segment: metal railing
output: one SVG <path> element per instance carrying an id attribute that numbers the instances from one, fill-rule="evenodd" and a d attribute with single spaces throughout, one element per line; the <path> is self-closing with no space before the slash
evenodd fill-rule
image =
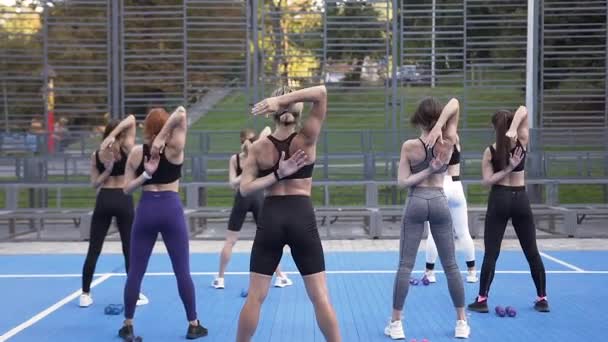
<path id="1" fill-rule="evenodd" d="M 64 209 L 93 208 L 95 192 L 88 183 L 50 183 L 46 184 L 30 183 L 21 184 L 0 184 L 0 191 L 3 195 L 3 210 L 30 209 Z M 403 205 L 408 190 L 398 188 L 395 181 L 359 181 L 314 181 L 312 198 L 316 205 L 325 206 L 357 206 L 373 208 L 380 206 Z M 233 191 L 226 182 L 189 182 L 180 184 L 180 193 L 186 209 L 195 209 L 203 207 L 229 207 L 232 203 Z M 531 179 L 527 181 L 528 186 L 538 185 L 543 188 L 542 202 L 537 204 L 556 205 L 562 204 L 567 197 L 560 195 L 560 188 L 566 186 L 597 186 L 604 187 L 608 185 L 608 179 Z M 463 186 L 469 202 L 485 203 L 487 197 L 488 189 L 480 188 L 481 180 L 463 180 Z M 565 202 L 569 204 L 592 204 L 607 203 L 608 201 L 579 203 Z M 45 196 L 44 200 L 32 205 L 36 196 Z"/>

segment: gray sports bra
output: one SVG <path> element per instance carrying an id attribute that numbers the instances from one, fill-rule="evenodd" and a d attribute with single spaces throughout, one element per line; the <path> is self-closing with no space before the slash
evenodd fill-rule
<path id="1" fill-rule="evenodd" d="M 423 141 L 419 138 L 420 141 L 423 145 L 425 149 L 425 159 L 419 163 L 415 165 L 410 165 L 410 169 L 413 175 L 414 174 L 421 172 L 429 167 L 431 161 L 435 156 L 432 148 L 427 148 Z M 445 164 L 442 168 L 434 172 L 436 174 L 446 172 L 449 166 L 449 164 Z"/>

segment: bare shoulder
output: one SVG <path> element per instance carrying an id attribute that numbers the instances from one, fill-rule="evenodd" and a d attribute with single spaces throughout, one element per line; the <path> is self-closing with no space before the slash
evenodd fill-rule
<path id="1" fill-rule="evenodd" d="M 135 145 L 131 150 L 130 154 L 139 155 L 137 154 L 141 155 L 143 152 L 143 145 Z"/>
<path id="2" fill-rule="evenodd" d="M 402 149 L 409 150 L 407 151 L 414 149 L 419 148 L 422 146 L 421 142 L 417 139 L 409 139 L 404 142 L 402 146 Z"/>
<path id="3" fill-rule="evenodd" d="M 265 152 L 263 151 L 268 151 L 269 146 L 273 145 L 272 144 L 269 139 L 262 138 L 264 139 L 259 139 L 252 143 L 249 148 L 249 152 L 254 154 L 255 155 L 260 155 L 258 154 Z"/>
<path id="4" fill-rule="evenodd" d="M 130 160 L 133 161 L 141 159 L 143 154 L 143 146 L 141 145 L 137 145 L 133 147 L 128 155 Z"/>
<path id="5" fill-rule="evenodd" d="M 485 148 L 484 151 L 483 156 L 486 157 L 490 157 L 491 155 L 491 153 L 490 146 L 489 146 Z"/>

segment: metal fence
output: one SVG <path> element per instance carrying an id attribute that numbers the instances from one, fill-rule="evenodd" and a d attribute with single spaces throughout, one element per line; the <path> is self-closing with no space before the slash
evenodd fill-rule
<path id="1" fill-rule="evenodd" d="M 36 8 L 1 6 L 0 41 L 4 47 L 0 53 L 3 126 L 5 131 L 29 130 L 39 132 L 60 129 L 66 124 L 72 130 L 89 129 L 102 124 L 110 117 L 120 117 L 128 113 L 142 114 L 152 105 L 172 106 L 204 100 L 206 95 L 218 88 L 230 88 L 234 96 L 226 98 L 216 106 L 217 113 L 242 111 L 281 82 L 299 87 L 324 82 L 330 89 L 332 119 L 328 121 L 328 128 L 364 128 L 389 129 L 404 126 L 415 104 L 423 95 L 434 95 L 444 99 L 455 95 L 463 101 L 463 127 L 487 127 L 489 113 L 500 107 L 512 108 L 525 102 L 527 90 L 537 127 L 595 127 L 608 125 L 606 19 L 608 11 L 606 0 L 566 1 L 544 0 L 370 0 L 366 1 L 308 0 L 291 1 L 249 0 L 75 0 L 71 1 L 45 1 L 46 6 Z"/>

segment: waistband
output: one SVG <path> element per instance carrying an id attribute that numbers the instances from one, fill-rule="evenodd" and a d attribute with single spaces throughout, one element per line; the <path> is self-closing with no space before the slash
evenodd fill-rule
<path id="1" fill-rule="evenodd" d="M 416 186 L 411 188 L 408 192 L 408 196 L 410 194 L 414 194 L 433 193 L 439 193 L 443 194 L 445 192 L 444 191 L 443 187 L 422 187 Z"/>
<path id="2" fill-rule="evenodd" d="M 494 184 L 491 189 L 493 190 L 502 191 L 521 192 L 526 190 L 525 186 L 509 186 Z"/>
<path id="3" fill-rule="evenodd" d="M 265 197 L 265 201 L 269 202 L 288 201 L 303 201 L 301 200 L 311 201 L 311 197 L 307 195 L 271 195 Z"/>
<path id="4" fill-rule="evenodd" d="M 119 192 L 124 194 L 123 189 L 124 188 L 105 188 L 103 187 L 99 189 L 99 192 L 108 192 L 117 193 Z"/>
<path id="5" fill-rule="evenodd" d="M 176 199 L 181 200 L 180 195 L 178 192 L 172 191 L 142 191 L 141 199 L 153 200 L 154 199 Z"/>

